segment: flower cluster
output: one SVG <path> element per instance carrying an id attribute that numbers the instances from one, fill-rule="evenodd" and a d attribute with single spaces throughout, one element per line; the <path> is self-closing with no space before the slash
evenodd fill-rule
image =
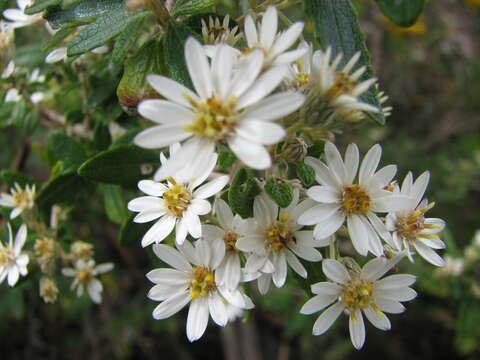
<path id="1" fill-rule="evenodd" d="M 156 124 L 140 132 L 134 139 L 136 145 L 150 149 L 170 148 L 168 154 L 160 153 L 161 165 L 151 180 L 141 180 L 137 187 L 146 195 L 130 200 L 128 209 L 138 213 L 134 219 L 137 223 L 155 222 L 143 236 L 140 244 L 145 248 L 152 244 L 155 255 L 170 267 L 154 269 L 146 275 L 154 285 L 147 297 L 160 303 L 153 312 L 154 319 L 166 319 L 188 305 L 187 336 L 190 341 L 198 340 L 205 331 L 210 316 L 217 325 L 226 326 L 231 308 L 240 311 L 253 308 L 253 302 L 244 292 L 245 282 L 257 281 L 259 294 L 266 295 L 272 282 L 277 288 L 285 285 L 289 267 L 300 278 L 309 279 L 305 262 L 319 263 L 329 281 L 312 284 L 313 297 L 302 307 L 301 313 L 310 314 L 327 308 L 314 325 L 313 335 L 323 334 L 341 313 L 349 314 L 351 340 L 356 349 L 363 347 L 365 336 L 363 314 L 376 328 L 390 330 L 390 323 L 384 313 L 400 313 L 405 309 L 401 302 L 412 300 L 417 294 L 409 287 L 416 281 L 412 275 L 392 275 L 382 278 L 407 255 L 413 261 L 416 252 L 434 265 L 443 266 L 443 261 L 434 250 L 446 247 L 438 235 L 445 226 L 445 221 L 424 216 L 433 205 L 423 198 L 430 177 L 427 171 L 414 181 L 410 172 L 400 187 L 394 180 L 397 170 L 395 164 L 379 168 L 382 150 L 380 145 L 374 145 L 361 160 L 358 147 L 354 144 L 348 145 L 344 159 L 333 142 L 325 141 L 321 156 L 307 156 L 310 140 L 319 132 L 303 133 L 308 123 L 331 123 L 333 119 L 362 120 L 365 112 L 380 112 L 387 116 L 392 108 L 382 106 L 386 99 L 382 92 L 378 97 L 380 108 L 366 103 L 359 97 L 373 86 L 376 79 L 365 79 L 366 68 L 357 66 L 360 53 L 342 64 L 342 55 L 333 56 L 331 49 L 313 51 L 313 46 L 303 41 L 295 48 L 303 29 L 303 22 L 296 23 L 279 33 L 277 9 L 271 5 L 258 23 L 250 14 L 246 16 L 243 29 L 247 47 L 235 47 L 242 33 L 237 26 L 229 30 L 229 17 L 203 22 L 204 45 L 191 37 L 185 43 L 185 58 L 193 90 L 165 76 L 150 74 L 146 79 L 160 95 L 160 99 L 147 99 L 138 104 L 138 114 Z M 251 169 L 240 173 L 249 178 L 237 189 L 238 176 L 230 177 L 242 164 Z M 220 166 L 219 151 L 236 157 L 235 165 Z M 367 257 L 370 253 L 374 257 L 361 267 L 351 256 Z M 292 177 L 289 165 L 297 168 L 298 178 Z M 314 110 L 317 119 L 302 118 L 312 115 Z"/>

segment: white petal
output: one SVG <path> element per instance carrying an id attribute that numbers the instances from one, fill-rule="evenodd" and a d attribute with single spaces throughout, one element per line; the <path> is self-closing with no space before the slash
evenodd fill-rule
<path id="1" fill-rule="evenodd" d="M 426 171 L 419 176 L 413 184 L 411 190 L 410 196 L 415 200 L 415 204 L 421 203 L 420 202 L 425 192 L 429 182 L 430 176 L 430 172 Z"/>
<path id="2" fill-rule="evenodd" d="M 272 64 L 274 66 L 288 65 L 302 57 L 305 53 L 307 49 L 297 49 L 291 51 L 285 52 L 277 56 L 276 55 L 272 56 L 269 56 L 269 58 L 275 57 L 275 59 Z"/>
<path id="3" fill-rule="evenodd" d="M 305 268 L 294 254 L 290 251 L 286 249 L 284 251 L 287 263 L 298 275 L 306 279 L 308 274 L 307 275 L 307 271 Z"/>
<path id="4" fill-rule="evenodd" d="M 148 99 L 141 102 L 138 106 L 138 110 L 139 114 L 148 119 L 160 124 L 166 124 L 187 125 L 193 122 L 195 118 L 195 114 L 190 109 L 167 100 Z"/>
<path id="5" fill-rule="evenodd" d="M 317 202 L 324 203 L 339 203 L 341 200 L 341 194 L 334 188 L 327 186 L 313 186 L 307 190 L 307 194 L 309 197 Z"/>
<path id="6" fill-rule="evenodd" d="M 227 259 L 225 265 L 224 276 L 225 284 L 228 290 L 232 290 L 236 289 L 240 281 L 241 277 L 241 268 L 240 259 L 238 254 L 231 254 Z"/>
<path id="7" fill-rule="evenodd" d="M 9 286 L 13 287 L 17 282 L 19 278 L 19 272 L 17 267 L 15 266 L 13 267 L 11 267 L 8 272 L 8 276 L 7 281 Z"/>
<path id="8" fill-rule="evenodd" d="M 269 6 L 266 12 L 264 13 L 261 24 L 259 38 L 261 46 L 267 49 L 271 47 L 275 38 L 277 32 L 278 20 L 276 8 L 273 6 Z"/>
<path id="9" fill-rule="evenodd" d="M 383 311 L 388 313 L 392 313 L 396 314 L 401 313 L 405 311 L 405 307 L 400 303 L 397 301 L 379 298 L 378 298 L 376 299 L 375 300 L 375 304 Z"/>
<path id="10" fill-rule="evenodd" d="M 332 296 L 339 297 L 342 290 L 342 287 L 337 284 L 330 282 L 319 282 L 312 285 L 311 286 L 311 291 L 315 294 L 317 294 L 325 296 Z"/>
<path id="11" fill-rule="evenodd" d="M 270 145 L 275 144 L 282 140 L 286 133 L 282 126 L 277 124 L 268 122 L 252 120 L 242 121 L 237 127 L 235 131 L 237 135 L 242 137 L 247 141 L 265 145 Z"/>
<path id="12" fill-rule="evenodd" d="M 171 286 L 188 284 L 190 277 L 190 273 L 182 272 L 184 271 L 174 269 L 166 268 L 161 268 L 152 270 L 146 274 L 146 277 L 152 282 L 156 284 L 162 284 Z"/>
<path id="13" fill-rule="evenodd" d="M 322 263 L 322 268 L 325 275 L 330 279 L 338 283 L 343 284 L 350 280 L 351 278 L 345 266 L 336 260 L 330 259 L 324 259 Z"/>
<path id="14" fill-rule="evenodd" d="M 170 246 L 159 244 L 153 245 L 153 250 L 159 259 L 176 269 L 186 272 L 191 272 L 192 268 L 190 264 L 184 256 L 177 250 Z"/>
<path id="15" fill-rule="evenodd" d="M 187 318 L 187 336 L 190 342 L 196 341 L 202 336 L 206 329 L 208 324 L 209 313 L 209 309 L 207 301 L 204 296 L 199 298 L 195 299 L 191 302 Z"/>
<path id="16" fill-rule="evenodd" d="M 236 247 L 240 250 L 246 252 L 259 252 L 263 250 L 265 245 L 264 246 L 265 239 L 260 235 L 252 234 L 254 235 L 249 235 L 239 238 L 236 243 Z"/>
<path id="17" fill-rule="evenodd" d="M 315 176 L 316 180 L 319 184 L 328 186 L 332 188 L 338 189 L 342 189 L 342 184 L 338 182 L 333 174 L 328 167 L 319 160 L 312 157 L 305 157 L 305 163 L 310 166 L 314 168 L 315 172 Z"/>
<path id="18" fill-rule="evenodd" d="M 298 223 L 302 225 L 311 225 L 319 223 L 330 218 L 339 211 L 341 205 L 336 203 L 331 203 L 329 204 L 320 204 L 313 207 L 305 211 L 298 219 Z"/>
<path id="19" fill-rule="evenodd" d="M 195 198 L 204 199 L 208 198 L 216 194 L 222 190 L 226 185 L 229 181 L 229 176 L 224 175 L 226 176 L 221 176 L 203 185 L 196 190 L 195 190 L 194 194 L 193 194 Z"/>
<path id="20" fill-rule="evenodd" d="M 385 290 L 389 289 L 407 287 L 412 285 L 416 281 L 416 277 L 412 275 L 406 274 L 397 274 L 395 275 L 391 275 L 380 280 L 375 283 L 375 288 Z"/>
<path id="21" fill-rule="evenodd" d="M 175 226 L 176 220 L 173 216 L 166 215 L 159 219 L 145 234 L 142 239 L 142 247 L 145 247 L 153 243 L 158 243 L 165 239 L 171 232 Z"/>
<path id="22" fill-rule="evenodd" d="M 134 137 L 134 143 L 138 146 L 145 148 L 152 148 L 150 149 L 161 148 L 173 144 L 173 143 L 182 141 L 191 136 L 192 134 L 184 130 L 181 124 L 170 124 L 166 125 L 161 125 L 153 126 L 142 131 Z"/>
<path id="23" fill-rule="evenodd" d="M 222 241 L 217 241 L 210 245 L 211 249 L 211 253 L 212 253 L 209 265 L 209 268 L 214 270 L 215 269 L 220 265 L 224 258 L 226 249 L 225 248 L 225 243 Z"/>
<path id="24" fill-rule="evenodd" d="M 264 274 L 259 278 L 257 282 L 258 286 L 258 289 L 261 295 L 265 295 L 269 290 L 271 282 L 272 275 L 270 274 Z"/>
<path id="25" fill-rule="evenodd" d="M 325 155 L 327 164 L 330 169 L 335 176 L 338 182 L 344 185 L 347 185 L 346 180 L 346 169 L 341 156 L 338 150 L 334 144 L 329 141 L 327 141 L 325 145 Z"/>
<path id="26" fill-rule="evenodd" d="M 283 79 L 288 71 L 288 66 L 277 66 L 268 70 L 257 78 L 255 82 L 244 94 L 240 96 L 237 102 L 237 108 L 240 109 L 250 106 L 256 103 L 271 93 L 279 84 Z"/>
<path id="27" fill-rule="evenodd" d="M 281 288 L 285 283 L 287 275 L 287 264 L 285 254 L 283 251 L 278 253 L 274 263 L 275 268 L 275 272 L 273 272 L 272 277 L 272 279 L 276 287 Z"/>
<path id="28" fill-rule="evenodd" d="M 362 184 L 367 183 L 370 178 L 374 173 L 379 164 L 382 151 L 380 144 L 376 144 L 368 151 L 364 158 L 360 167 L 359 176 L 359 183 Z"/>
<path id="29" fill-rule="evenodd" d="M 176 230 L 175 239 L 176 244 L 180 245 L 184 244 L 188 231 L 188 226 L 187 222 L 184 217 L 177 222 L 175 232 Z"/>
<path id="30" fill-rule="evenodd" d="M 349 144 L 346 151 L 345 156 L 346 179 L 346 183 L 347 183 L 351 184 L 353 181 L 355 177 L 358 170 L 359 160 L 359 152 L 358 148 L 356 144 Z"/>
<path id="31" fill-rule="evenodd" d="M 193 238 L 197 239 L 202 236 L 201 235 L 201 224 L 199 216 L 188 210 L 184 213 L 184 214 L 183 218 L 186 224 L 188 231 L 188 232 Z"/>
<path id="32" fill-rule="evenodd" d="M 206 54 L 201 44 L 191 36 L 185 43 L 185 58 L 190 77 L 197 92 L 202 99 L 207 99 L 212 95 L 213 89 L 212 76 Z"/>
<path id="33" fill-rule="evenodd" d="M 360 255 L 365 256 L 367 255 L 369 248 L 369 244 L 368 229 L 362 221 L 358 215 L 352 214 L 347 217 L 347 222 L 348 232 L 351 239 L 353 245 L 355 249 Z"/>
<path id="34" fill-rule="evenodd" d="M 189 292 L 185 291 L 178 294 L 166 300 L 160 304 L 154 309 L 153 314 L 153 318 L 157 320 L 165 319 L 173 315 L 179 311 L 187 304 L 190 302 L 190 296 Z"/>
<path id="35" fill-rule="evenodd" d="M 14 244 L 14 254 L 17 255 L 19 254 L 25 243 L 27 238 L 27 228 L 26 224 L 22 224 L 16 234 Z"/>
<path id="36" fill-rule="evenodd" d="M 143 192 L 148 195 L 153 196 L 162 196 L 164 192 L 168 190 L 168 187 L 161 183 L 150 180 L 140 180 L 138 184 L 138 188 Z"/>
<path id="37" fill-rule="evenodd" d="M 216 52 L 213 58 L 212 65 L 212 76 L 214 88 L 216 89 L 216 95 L 224 99 L 227 97 L 230 83 L 229 81 L 231 78 L 232 69 L 234 64 L 234 60 L 236 56 L 235 50 L 229 46 L 225 44 L 221 44 L 217 46 Z"/>
<path id="38" fill-rule="evenodd" d="M 270 155 L 266 149 L 261 145 L 257 144 L 247 141 L 240 137 L 236 136 L 228 140 L 228 143 L 230 148 L 240 160 L 250 167 L 257 170 L 263 170 L 269 168 L 271 165 L 271 160 Z"/>
<path id="39" fill-rule="evenodd" d="M 206 225 L 202 225 L 202 238 L 207 239 L 205 240 L 213 241 L 217 240 L 222 241 L 225 234 L 224 230 L 218 227 L 213 225 L 205 224 Z"/>
<path id="40" fill-rule="evenodd" d="M 321 335 L 327 331 L 338 317 L 344 311 L 345 307 L 341 302 L 337 302 L 324 311 L 318 318 L 315 322 L 313 328 L 313 335 Z"/>
<path id="41" fill-rule="evenodd" d="M 157 75 L 148 75 L 147 79 L 150 84 L 156 91 L 167 99 L 172 101 L 176 103 L 187 107 L 191 107 L 187 97 L 197 102 L 199 101 L 198 96 L 186 87 L 175 81 L 163 76 Z"/>
<path id="42" fill-rule="evenodd" d="M 445 262 L 436 252 L 426 245 L 419 241 L 414 241 L 413 245 L 418 253 L 426 260 L 432 264 L 436 266 L 442 267 L 445 266 Z"/>
<path id="43" fill-rule="evenodd" d="M 192 200 L 188 207 L 188 211 L 193 213 L 197 215 L 204 215 L 208 214 L 211 210 L 211 205 L 207 200 L 199 199 L 198 198 Z"/>
<path id="44" fill-rule="evenodd" d="M 357 350 L 363 347 L 365 339 L 365 329 L 364 322 L 362 314 L 360 310 L 356 310 L 353 317 L 351 313 L 349 320 L 349 325 L 350 337 L 353 345 Z"/>
<path id="45" fill-rule="evenodd" d="M 212 318 L 215 323 L 220 326 L 225 326 L 228 320 L 228 316 L 224 301 L 219 295 L 215 293 L 215 294 L 209 297 L 208 300 L 209 311 Z"/>
<path id="46" fill-rule="evenodd" d="M 65 47 L 61 47 L 56 49 L 55 49 L 50 52 L 49 53 L 46 57 L 45 60 L 45 62 L 51 64 L 51 63 L 55 63 L 59 61 L 64 60 L 67 56 L 67 48 Z"/>
<path id="47" fill-rule="evenodd" d="M 270 53 L 277 55 L 283 52 L 292 46 L 301 34 L 302 33 L 304 24 L 301 22 L 296 22 L 278 37 L 271 49 Z"/>
<path id="48" fill-rule="evenodd" d="M 254 253 L 248 257 L 246 262 L 245 265 L 245 271 L 248 273 L 254 273 L 260 270 L 267 260 L 264 256 L 260 256 Z"/>
<path id="49" fill-rule="evenodd" d="M 265 227 L 270 225 L 277 220 L 278 212 L 278 206 L 269 198 L 265 194 L 261 194 L 255 198 L 254 202 L 254 206 L 253 210 L 255 219 L 258 224 Z"/>
<path id="50" fill-rule="evenodd" d="M 305 102 L 305 96 L 299 93 L 293 92 L 282 92 L 266 97 L 253 106 L 245 110 L 242 114 L 242 118 L 249 119 L 257 119 L 263 121 L 270 121 L 280 119 L 290 114 L 299 108 Z"/>
<path id="51" fill-rule="evenodd" d="M 320 252 L 312 247 L 299 245 L 293 242 L 291 242 L 288 246 L 290 250 L 292 250 L 295 254 L 301 258 L 309 261 L 316 262 L 322 260 L 322 256 Z"/>
<path id="52" fill-rule="evenodd" d="M 363 266 L 361 274 L 363 278 L 367 280 L 374 281 L 378 279 L 393 268 L 400 260 L 402 260 L 406 253 L 400 253 L 396 255 L 391 259 L 387 260 L 386 258 L 380 257 L 372 259 Z"/>
<path id="53" fill-rule="evenodd" d="M 315 226 L 313 234 L 315 240 L 319 240 L 326 239 L 336 232 L 341 226 L 345 220 L 345 216 L 342 212 L 337 212 L 332 216 L 324 221 L 317 224 Z"/>
<path id="54" fill-rule="evenodd" d="M 164 201 L 156 197 L 150 196 L 144 196 L 137 198 L 133 199 L 129 202 L 127 206 L 130 211 L 138 212 L 156 210 L 160 210 L 164 209 Z"/>
<path id="55" fill-rule="evenodd" d="M 247 91 L 256 80 L 262 68 L 264 58 L 263 53 L 260 49 L 257 49 L 242 59 L 240 63 L 230 84 L 229 94 L 232 96 L 238 97 L 242 95 L 246 91 Z"/>
<path id="56" fill-rule="evenodd" d="M 101 291 L 102 293 L 103 287 L 101 283 L 98 279 L 92 279 L 90 283 L 89 283 L 87 287 L 87 291 L 90 297 L 94 303 L 99 304 L 102 302 Z"/>
<path id="57" fill-rule="evenodd" d="M 380 312 L 379 313 L 370 307 L 368 307 L 363 309 L 363 311 L 368 320 L 377 328 L 384 331 L 392 329 L 391 328 L 391 324 L 389 320 L 384 313 Z"/>
<path id="58" fill-rule="evenodd" d="M 149 291 L 147 295 L 148 298 L 154 301 L 164 301 L 181 293 L 185 293 L 189 284 L 176 285 L 156 284 Z"/>
<path id="59" fill-rule="evenodd" d="M 375 173 L 371 178 L 369 182 L 368 186 L 375 186 L 380 188 L 384 188 L 386 186 L 391 182 L 395 175 L 397 170 L 397 166 L 395 165 L 389 165 L 382 168 Z"/>
<path id="60" fill-rule="evenodd" d="M 132 220 L 136 223 L 145 223 L 159 218 L 165 215 L 166 213 L 165 209 L 152 209 L 154 210 L 149 210 L 143 211 L 136 215 L 134 219 Z"/>
<path id="61" fill-rule="evenodd" d="M 309 315 L 319 311 L 330 305 L 336 298 L 336 296 L 335 296 L 316 295 L 307 301 L 302 307 L 300 311 L 301 314 Z"/>
<path id="62" fill-rule="evenodd" d="M 371 211 L 378 212 L 392 212 L 405 210 L 410 209 L 414 206 L 414 201 L 412 198 L 399 195 L 390 195 L 385 197 L 373 198 L 371 205 Z"/>
<path id="63" fill-rule="evenodd" d="M 233 222 L 234 216 L 229 206 L 225 201 L 221 199 L 217 199 L 215 202 L 214 208 L 215 210 L 215 214 L 218 220 L 221 227 L 225 230 L 233 230 L 231 229 Z"/>
<path id="64" fill-rule="evenodd" d="M 246 39 L 249 47 L 252 48 L 258 43 L 258 38 L 257 29 L 254 21 L 251 16 L 252 15 L 247 15 L 245 19 L 244 30 Z"/>
<path id="65" fill-rule="evenodd" d="M 405 288 L 398 288 L 383 290 L 377 289 L 377 297 L 389 300 L 399 301 L 403 302 L 404 301 L 409 301 L 414 299 L 417 295 L 416 291 L 411 288 L 407 287 L 403 287 Z"/>

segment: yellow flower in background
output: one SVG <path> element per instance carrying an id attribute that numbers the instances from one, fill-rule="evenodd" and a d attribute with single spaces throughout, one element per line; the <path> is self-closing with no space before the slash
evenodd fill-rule
<path id="1" fill-rule="evenodd" d="M 468 6 L 473 7 L 480 7 L 480 0 L 465 0 L 465 4 Z"/>
<path id="2" fill-rule="evenodd" d="M 393 34 L 397 36 L 408 35 L 421 36 L 425 34 L 427 30 L 423 15 L 416 22 L 416 23 L 409 27 L 401 27 L 396 25 L 390 20 L 382 15 L 382 19 L 386 25 L 387 30 Z M 465 0 L 468 1 L 472 1 L 480 4 L 480 0 Z"/>

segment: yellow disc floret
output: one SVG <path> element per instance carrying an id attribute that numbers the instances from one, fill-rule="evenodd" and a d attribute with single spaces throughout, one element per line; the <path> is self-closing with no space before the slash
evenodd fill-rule
<path id="1" fill-rule="evenodd" d="M 374 298 L 374 288 L 373 283 L 359 278 L 355 277 L 344 285 L 341 294 L 341 298 L 345 304 L 347 309 L 352 313 L 356 310 L 362 309 L 372 305 Z"/>
<path id="2" fill-rule="evenodd" d="M 213 96 L 205 101 L 200 103 L 193 100 L 194 99 L 187 98 L 194 109 L 196 114 L 195 119 L 193 123 L 184 127 L 185 131 L 194 133 L 195 135 L 212 139 L 216 141 L 225 139 L 231 135 L 234 130 L 238 114 L 236 107 L 236 98 L 232 97 L 227 101 L 220 101 Z"/>
<path id="3" fill-rule="evenodd" d="M 348 94 L 355 88 L 356 84 L 348 75 L 342 72 L 335 72 L 335 82 L 326 93 L 326 98 L 335 98 L 343 94 Z"/>
<path id="4" fill-rule="evenodd" d="M 238 252 L 238 250 L 235 245 L 239 237 L 238 234 L 235 233 L 231 231 L 227 231 L 224 236 L 223 239 L 226 246 L 226 251 L 231 251 Z"/>
<path id="5" fill-rule="evenodd" d="M 424 214 L 435 205 L 431 203 L 425 207 L 421 209 L 416 210 L 403 217 L 399 217 L 396 224 L 396 230 L 401 236 L 403 238 L 410 241 L 413 241 L 420 237 L 427 238 L 438 238 L 438 235 L 434 234 L 428 234 L 423 232 L 423 230 L 438 229 L 439 227 L 438 225 L 430 224 L 426 224 Z"/>
<path id="6" fill-rule="evenodd" d="M 354 184 L 344 187 L 342 197 L 343 210 L 347 213 L 360 214 L 367 213 L 370 209 L 371 205 L 371 201 L 370 197 L 366 192 L 362 186 Z"/>
<path id="7" fill-rule="evenodd" d="M 167 208 L 172 215 L 178 216 L 182 215 L 190 203 L 192 199 L 192 194 L 184 185 L 176 183 L 176 181 L 172 178 L 166 179 L 172 184 L 170 188 L 163 194 L 163 198 L 166 204 Z"/>
<path id="8" fill-rule="evenodd" d="M 93 273 L 93 269 L 89 267 L 84 267 L 86 268 L 78 269 L 76 272 L 76 277 L 79 283 L 86 285 L 90 283 L 94 277 Z"/>
<path id="9" fill-rule="evenodd" d="M 216 289 L 215 277 L 213 272 L 206 268 L 198 267 L 198 266 L 193 269 L 192 278 L 189 285 L 190 295 L 192 300 L 197 298 L 200 296 L 204 296 Z"/>
<path id="10" fill-rule="evenodd" d="M 287 223 L 289 218 L 288 214 L 284 214 L 280 220 L 274 222 L 271 226 L 266 229 L 265 234 L 265 240 L 273 251 L 280 251 L 292 240 L 294 233 L 290 228 Z"/>

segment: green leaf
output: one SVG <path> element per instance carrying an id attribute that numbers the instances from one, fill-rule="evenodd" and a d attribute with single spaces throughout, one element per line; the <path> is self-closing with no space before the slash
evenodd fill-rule
<path id="1" fill-rule="evenodd" d="M 308 147 L 307 152 L 308 156 L 312 156 L 313 157 L 318 158 L 324 153 L 325 141 L 323 140 L 316 140 L 318 141 L 314 141 L 312 145 Z"/>
<path id="2" fill-rule="evenodd" d="M 264 190 L 271 199 L 282 208 L 286 208 L 290 204 L 293 199 L 293 191 L 291 186 L 287 183 L 280 179 L 271 177 L 267 181 Z"/>
<path id="3" fill-rule="evenodd" d="M 169 72 L 170 77 L 188 87 L 192 89 L 192 83 L 187 68 L 184 55 L 185 41 L 191 36 L 198 37 L 190 28 L 183 24 L 178 22 L 170 22 L 167 29 L 164 40 L 164 51 L 165 63 Z"/>
<path id="4" fill-rule="evenodd" d="M 216 5 L 220 0 L 192 0 L 190 1 L 178 1 L 175 6 L 173 10 L 173 17 L 184 15 L 192 15 L 204 12 L 209 8 Z"/>
<path id="5" fill-rule="evenodd" d="M 60 6 L 49 7 L 45 12 L 44 17 L 54 29 L 64 25 L 76 25 L 90 22 L 100 15 L 109 11 L 121 8 L 124 6 L 123 0 L 98 0 L 94 1 L 86 0 L 74 4 L 64 9 Z"/>
<path id="6" fill-rule="evenodd" d="M 133 141 L 134 137 L 142 130 L 138 128 L 134 128 L 136 129 L 131 129 L 127 130 L 124 134 L 117 139 L 110 145 L 110 149 L 112 149 L 125 145 L 130 145 Z"/>
<path id="7" fill-rule="evenodd" d="M 403 27 L 409 27 L 413 25 L 417 20 L 421 14 L 426 4 L 426 0 L 376 0 L 383 14 L 393 22 L 397 25 Z"/>
<path id="8" fill-rule="evenodd" d="M 233 211 L 245 219 L 253 216 L 253 204 L 255 196 L 259 194 L 262 190 L 258 186 L 252 171 L 246 168 L 241 168 L 236 173 L 231 183 L 228 193 L 228 202 Z"/>
<path id="9" fill-rule="evenodd" d="M 26 7 L 24 11 L 25 15 L 32 15 L 40 12 L 46 9 L 46 8 L 60 4 L 61 0 L 37 0 L 31 5 Z"/>
<path id="10" fill-rule="evenodd" d="M 236 157 L 233 152 L 227 151 L 220 151 L 218 155 L 217 165 L 222 169 L 226 170 L 230 168 L 235 162 L 236 161 Z"/>
<path id="11" fill-rule="evenodd" d="M 55 48 L 65 39 L 70 35 L 74 33 L 77 29 L 69 27 L 64 27 L 56 32 L 43 46 L 41 51 L 47 52 L 51 51 Z"/>
<path id="12" fill-rule="evenodd" d="M 16 182 L 20 187 L 24 188 L 28 183 L 28 185 L 37 184 L 36 180 L 29 176 L 19 172 L 16 172 L 8 170 L 4 170 L 0 172 L 0 179 L 10 188 L 12 188 Z"/>
<path id="13" fill-rule="evenodd" d="M 78 170 L 79 175 L 93 181 L 111 184 L 134 186 L 142 179 L 147 177 L 151 177 L 153 171 L 159 164 L 159 156 L 153 151 L 140 148 L 134 145 L 123 145 L 99 153 L 82 164 Z"/>
<path id="14" fill-rule="evenodd" d="M 111 138 L 110 131 L 107 125 L 106 125 L 100 121 L 96 123 L 94 130 L 94 135 L 93 144 L 96 150 L 101 151 L 103 151 L 107 149 L 111 144 Z"/>
<path id="15" fill-rule="evenodd" d="M 80 32 L 70 43 L 67 50 L 68 57 L 69 56 L 79 55 L 102 45 L 116 36 L 120 33 L 127 27 L 129 23 L 139 18 L 143 18 L 146 16 L 146 12 L 133 14 L 125 8 L 119 8 L 101 15 L 92 23 L 83 28 Z"/>
<path id="16" fill-rule="evenodd" d="M 131 20 L 116 40 L 114 46 L 111 56 L 111 61 L 115 64 L 119 64 L 124 62 L 128 51 L 135 43 L 138 35 L 142 29 L 142 25 L 145 19 L 141 17 Z"/>
<path id="17" fill-rule="evenodd" d="M 121 227 L 119 236 L 119 240 L 122 245 L 128 245 L 136 243 L 136 244 L 140 244 L 143 236 L 148 230 L 152 225 L 149 223 L 136 223 L 132 221 L 137 214 L 132 214 L 128 219 L 124 221 L 123 225 Z"/>
<path id="18" fill-rule="evenodd" d="M 38 194 L 36 202 L 40 208 L 47 209 L 56 204 L 68 204 L 76 202 L 84 191 L 89 190 L 90 184 L 85 179 L 79 176 L 74 172 L 62 174 L 52 179 L 46 184 Z"/>
<path id="19" fill-rule="evenodd" d="M 331 47 L 333 58 L 338 54 L 343 53 L 342 63 L 344 64 L 360 51 L 361 55 L 355 67 L 367 66 L 367 70 L 358 81 L 369 79 L 373 76 L 373 70 L 371 64 L 371 57 L 365 43 L 365 37 L 359 26 L 356 12 L 354 7 L 350 0 L 304 0 L 306 15 L 313 20 L 315 37 L 324 48 Z M 360 98 L 367 103 L 380 108 L 377 96 L 378 90 L 374 85 Z M 380 113 L 375 114 L 368 112 L 366 114 L 378 123 L 383 125 L 386 122 L 384 116 Z"/>
<path id="20" fill-rule="evenodd" d="M 145 43 L 134 55 L 129 57 L 125 63 L 124 73 L 117 89 L 117 94 L 120 104 L 127 109 L 136 109 L 138 103 L 144 99 L 149 98 L 155 98 L 159 97 L 158 93 L 147 83 L 146 76 L 150 74 L 154 74 L 167 75 L 167 70 L 164 64 L 163 50 L 161 40 L 154 38 Z"/>
<path id="21" fill-rule="evenodd" d="M 122 188 L 118 185 L 102 184 L 100 188 L 104 198 L 104 204 L 107 217 L 113 222 L 118 224 L 122 224 L 128 219 L 129 215 L 124 197 Z"/>
<path id="22" fill-rule="evenodd" d="M 315 179 L 315 173 L 314 169 L 310 166 L 304 163 L 299 163 L 296 170 L 297 176 L 307 188 L 308 187 L 310 186 L 314 183 Z"/>
<path id="23" fill-rule="evenodd" d="M 74 172 L 85 161 L 87 157 L 82 145 L 66 134 L 60 132 L 56 132 L 49 135 L 47 142 L 48 153 L 51 158 L 60 163 L 60 167 L 59 169 L 60 173 Z"/>

